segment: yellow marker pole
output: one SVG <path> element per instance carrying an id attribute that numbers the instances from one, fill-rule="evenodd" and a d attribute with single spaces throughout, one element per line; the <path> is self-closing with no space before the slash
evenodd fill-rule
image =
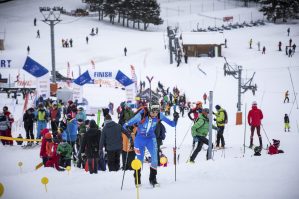
<path id="1" fill-rule="evenodd" d="M 47 193 L 47 188 L 46 184 L 47 185 L 49 181 L 47 177 L 43 177 L 41 180 L 41 183 L 45 185 L 45 188 L 45 189 Z"/>
<path id="2" fill-rule="evenodd" d="M 18 163 L 19 168 L 20 166 L 20 173 L 22 173 L 22 167 L 23 163 L 21 161 L 19 162 Z"/>
<path id="3" fill-rule="evenodd" d="M 160 163 L 164 166 L 167 162 L 167 158 L 165 157 L 161 157 L 160 159 Z"/>
<path id="4" fill-rule="evenodd" d="M 4 187 L 2 183 L 0 183 L 0 197 L 2 197 L 4 193 Z"/>
<path id="5" fill-rule="evenodd" d="M 67 166 L 66 169 L 68 172 L 68 176 L 71 169 L 71 167 L 69 166 Z"/>
<path id="6" fill-rule="evenodd" d="M 135 171 L 136 175 L 136 179 L 138 183 L 138 174 L 137 169 L 138 171 L 141 167 L 141 161 L 137 159 L 136 159 L 132 161 L 131 166 L 136 172 Z M 137 199 L 139 199 L 139 186 L 137 183 L 136 187 L 137 193 Z"/>

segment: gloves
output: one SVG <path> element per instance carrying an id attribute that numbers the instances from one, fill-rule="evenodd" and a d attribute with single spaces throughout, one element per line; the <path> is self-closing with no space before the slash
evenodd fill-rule
<path id="1" fill-rule="evenodd" d="M 213 120 L 216 121 L 217 121 L 215 117 Z"/>
<path id="2" fill-rule="evenodd" d="M 132 138 L 129 139 L 130 145 L 130 150 L 134 150 L 134 142 Z"/>
<path id="3" fill-rule="evenodd" d="M 173 119 L 175 122 L 176 124 L 177 122 L 179 117 L 179 113 L 178 112 L 174 112 L 173 115 Z"/>

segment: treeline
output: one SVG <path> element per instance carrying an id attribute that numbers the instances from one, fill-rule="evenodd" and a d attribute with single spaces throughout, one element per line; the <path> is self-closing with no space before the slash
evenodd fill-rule
<path id="1" fill-rule="evenodd" d="M 159 25 L 163 23 L 163 21 L 160 17 L 160 6 L 156 0 L 84 0 L 84 2 L 90 5 L 90 7 L 98 11 L 99 13 L 99 20 L 103 20 L 105 17 L 109 17 L 110 23 L 115 24 L 116 22 L 128 27 L 132 24 L 133 28 L 138 28 L 139 30 L 142 23 L 143 25 L 143 29 L 147 31 L 149 24 Z"/>
<path id="2" fill-rule="evenodd" d="M 294 19 L 298 17 L 299 9 L 299 0 L 260 0 L 261 6 L 263 7 L 259 10 L 264 13 L 268 20 L 273 22 L 275 23 L 278 21 L 287 22 L 288 19 Z"/>

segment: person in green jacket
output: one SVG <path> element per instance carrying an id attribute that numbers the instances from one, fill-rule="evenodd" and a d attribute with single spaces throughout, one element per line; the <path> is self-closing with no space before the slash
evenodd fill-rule
<path id="1" fill-rule="evenodd" d="M 59 144 L 57 148 L 57 153 L 60 157 L 59 158 L 59 165 L 60 169 L 64 169 L 68 166 L 71 166 L 72 149 L 72 147 L 71 145 L 67 143 L 65 139 L 62 139 L 64 140 L 60 143 Z"/>
<path id="2" fill-rule="evenodd" d="M 208 116 L 209 110 L 208 108 L 204 108 L 202 111 L 202 113 L 196 121 L 194 125 L 192 126 L 191 130 L 192 136 L 194 141 L 198 143 L 196 148 L 192 154 L 189 160 L 189 162 L 194 163 L 194 161 L 196 157 L 201 150 L 203 145 L 204 144 L 208 145 L 209 144 L 209 140 L 205 137 L 208 135 L 209 129 L 209 121 Z M 216 128 L 214 125 L 213 128 Z"/>

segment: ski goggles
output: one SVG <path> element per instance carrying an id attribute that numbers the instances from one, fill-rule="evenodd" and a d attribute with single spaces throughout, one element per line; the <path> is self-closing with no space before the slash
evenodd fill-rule
<path id="1" fill-rule="evenodd" d="M 150 111 L 150 112 L 155 113 L 159 113 L 160 109 L 160 106 L 158 105 L 152 105 Z"/>

